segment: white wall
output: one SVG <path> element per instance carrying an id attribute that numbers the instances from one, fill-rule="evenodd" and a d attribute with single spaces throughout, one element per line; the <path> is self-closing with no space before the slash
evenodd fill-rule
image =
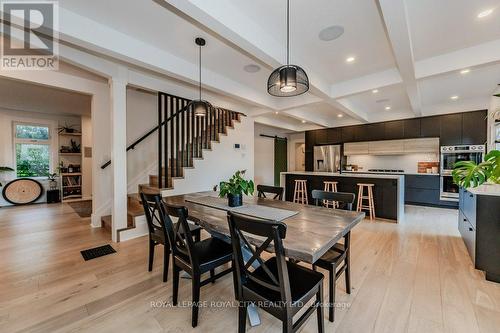
<path id="1" fill-rule="evenodd" d="M 85 156 L 85 148 L 89 148 L 92 149 L 92 121 L 90 116 L 81 116 L 82 137 L 81 141 L 82 161 L 82 198 L 92 198 L 92 156 Z"/>
<path id="2" fill-rule="evenodd" d="M 288 139 L 287 131 L 285 130 L 256 123 L 254 136 L 255 144 L 255 161 L 254 165 L 255 171 L 255 184 L 274 185 L 274 139 L 260 136 L 262 134 L 273 136 L 285 137 Z M 290 151 L 290 144 L 289 141 L 287 149 Z M 289 159 L 287 163 L 291 163 Z"/>
<path id="3" fill-rule="evenodd" d="M 297 144 L 305 145 L 305 132 L 301 132 L 299 133 L 295 133 L 289 134 L 288 139 L 289 137 L 288 146 L 288 171 L 305 171 L 305 165 L 296 165 L 296 154 L 298 153 L 296 149 Z M 303 159 L 305 163 L 305 154 L 302 152 L 300 152 L 303 156 L 302 161 Z"/>
<path id="4" fill-rule="evenodd" d="M 368 171 L 368 169 L 399 169 L 403 170 L 407 173 L 417 173 L 418 167 L 418 162 L 438 162 L 439 158 L 438 154 L 430 153 L 424 154 L 414 154 L 396 155 L 384 156 L 362 155 L 347 156 L 347 164 L 354 164 L 362 167 L 361 171 Z"/>
<path id="5" fill-rule="evenodd" d="M 500 98 L 492 96 L 491 101 L 490 107 L 488 113 L 488 151 L 495 149 L 497 149 L 495 143 L 496 136 L 495 125 L 495 119 L 500 119 Z M 494 94 L 500 94 L 500 87 L 495 90 Z M 497 145 L 500 147 L 500 144 Z"/>

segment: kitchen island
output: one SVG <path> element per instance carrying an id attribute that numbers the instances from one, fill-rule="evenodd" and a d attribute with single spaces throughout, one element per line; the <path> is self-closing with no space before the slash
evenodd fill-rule
<path id="1" fill-rule="evenodd" d="M 375 217 L 389 220 L 395 222 L 402 222 L 404 218 L 404 191 L 405 187 L 404 182 L 404 175 L 390 174 L 382 174 L 342 173 L 320 172 L 297 171 L 295 172 L 282 172 L 280 182 L 282 187 L 284 187 L 285 201 L 293 201 L 293 197 L 295 180 L 302 179 L 307 180 L 307 188 L 309 204 L 314 204 L 311 194 L 313 189 L 324 190 L 324 181 L 334 181 L 338 182 L 337 188 L 339 192 L 347 192 L 355 194 L 356 197 L 354 207 L 356 207 L 358 189 L 357 183 L 371 183 L 375 185 L 373 189 L 375 205 Z"/>

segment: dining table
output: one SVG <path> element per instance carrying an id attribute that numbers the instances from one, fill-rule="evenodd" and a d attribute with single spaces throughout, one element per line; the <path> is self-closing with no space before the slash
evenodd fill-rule
<path id="1" fill-rule="evenodd" d="M 332 246 L 338 242 L 359 223 L 364 219 L 365 213 L 302 204 L 253 196 L 244 196 L 242 207 L 227 207 L 227 199 L 218 198 L 218 192 L 212 191 L 207 191 L 164 197 L 164 203 L 185 206 L 188 211 L 188 219 L 202 226 L 205 230 L 213 235 L 218 235 L 230 240 L 230 232 L 227 217 L 227 211 L 233 211 L 241 214 L 252 215 L 262 218 L 265 216 L 276 217 L 286 224 L 286 236 L 283 240 L 285 255 L 290 259 L 311 264 L 315 262 L 329 250 Z M 261 322 L 256 311 L 249 308 L 249 319 L 253 327 Z M 248 240 L 251 245 L 260 246 L 264 240 L 257 236 L 249 236 Z M 273 253 L 274 247 L 270 246 L 267 250 Z"/>

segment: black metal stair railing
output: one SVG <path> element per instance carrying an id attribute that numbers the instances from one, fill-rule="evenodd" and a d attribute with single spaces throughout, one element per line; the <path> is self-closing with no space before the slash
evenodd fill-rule
<path id="1" fill-rule="evenodd" d="M 158 142 L 157 146 L 158 152 L 158 189 L 172 187 L 172 177 L 183 177 L 183 167 L 193 167 L 193 159 L 202 157 L 202 150 L 211 148 L 211 141 L 218 140 L 218 134 L 225 134 L 227 126 L 231 126 L 233 121 L 238 120 L 240 115 L 245 116 L 241 113 L 221 108 L 210 108 L 205 117 L 197 117 L 189 104 L 191 100 L 158 91 L 158 125 L 139 138 L 127 147 L 127 151 L 134 149 L 140 143 L 157 131 L 158 137 Z M 110 160 L 100 167 L 104 169 L 111 164 Z"/>

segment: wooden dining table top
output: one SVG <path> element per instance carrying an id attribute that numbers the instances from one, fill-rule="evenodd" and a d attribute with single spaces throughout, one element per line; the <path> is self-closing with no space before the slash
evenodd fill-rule
<path id="1" fill-rule="evenodd" d="M 283 242 L 286 256 L 292 259 L 303 261 L 309 263 L 314 263 L 345 235 L 364 219 L 365 213 L 305 205 L 284 201 L 253 197 L 244 197 L 243 204 L 254 204 L 294 211 L 299 213 L 283 220 L 287 227 L 286 236 Z M 186 199 L 203 196 L 217 196 L 218 192 L 208 191 L 165 197 L 164 201 L 168 204 L 184 205 L 188 210 L 189 220 L 197 223 L 207 230 L 222 234 L 229 237 L 230 234 L 226 211 L 186 201 Z M 264 241 L 256 236 L 251 236 L 247 239 L 254 245 L 258 246 Z"/>

